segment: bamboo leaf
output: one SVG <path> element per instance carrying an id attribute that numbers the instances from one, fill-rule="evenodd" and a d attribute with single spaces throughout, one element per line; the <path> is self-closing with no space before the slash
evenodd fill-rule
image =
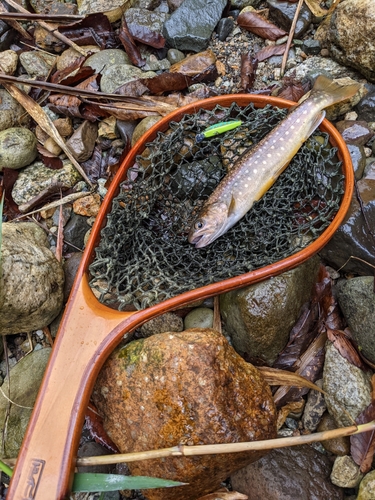
<path id="1" fill-rule="evenodd" d="M 315 384 L 294 372 L 289 372 L 289 371 L 266 367 L 257 367 L 258 370 L 261 371 L 262 375 L 269 385 L 277 385 L 288 386 L 304 387 L 316 390 L 325 395 L 324 391 Z"/>
<path id="2" fill-rule="evenodd" d="M 136 477 L 113 474 L 85 473 L 75 473 L 72 490 L 75 492 L 87 492 L 110 491 L 115 491 L 123 489 L 145 489 L 180 486 L 186 484 L 186 483 L 179 482 L 157 478 L 142 476 L 134 476 Z"/>
<path id="3" fill-rule="evenodd" d="M 12 477 L 13 471 L 9 466 L 2 461 L 0 459 L 0 470 L 6 474 L 10 477 Z"/>

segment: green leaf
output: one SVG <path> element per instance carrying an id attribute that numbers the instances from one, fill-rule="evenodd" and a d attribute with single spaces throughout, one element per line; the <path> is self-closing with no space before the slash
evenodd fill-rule
<path id="1" fill-rule="evenodd" d="M 179 482 L 150 477 L 140 476 L 128 476 L 113 474 L 85 473 L 75 473 L 72 490 L 75 492 L 88 492 L 111 491 L 115 491 L 125 489 L 146 489 L 179 486 L 186 484 Z"/>
<path id="2" fill-rule="evenodd" d="M 13 471 L 9 466 L 2 461 L 0 459 L 0 470 L 2 471 L 10 477 L 12 477 Z M 1 230 L 1 223 L 0 225 L 0 232 Z M 1 222 L 1 217 L 0 220 Z"/>

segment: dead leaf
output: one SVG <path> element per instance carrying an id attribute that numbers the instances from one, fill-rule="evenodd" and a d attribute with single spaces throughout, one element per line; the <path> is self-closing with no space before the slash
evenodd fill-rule
<path id="1" fill-rule="evenodd" d="M 89 403 L 86 410 L 85 419 L 86 426 L 88 429 L 93 439 L 98 443 L 102 445 L 114 453 L 118 453 L 119 451 L 117 447 L 109 437 L 104 428 L 102 419 L 99 415 L 93 403 Z"/>
<path id="2" fill-rule="evenodd" d="M 61 113 L 73 118 L 77 118 L 90 119 L 85 112 L 85 108 L 82 105 L 82 99 L 78 97 L 66 94 L 57 94 L 49 97 L 50 103 Z M 98 75 L 94 74 L 76 86 L 77 91 L 81 90 L 88 90 L 92 92 L 97 91 L 99 87 L 97 81 Z M 95 122 L 96 117 L 94 117 Z"/>
<path id="3" fill-rule="evenodd" d="M 233 491 L 229 491 L 225 488 L 221 488 L 215 492 L 204 496 L 196 500 L 247 500 L 249 496 Z"/>
<path id="4" fill-rule="evenodd" d="M 253 87 L 254 82 L 256 75 L 256 71 L 258 64 L 258 59 L 253 57 L 249 51 L 247 54 L 241 54 L 241 88 L 246 92 L 250 91 Z"/>
<path id="5" fill-rule="evenodd" d="M 351 452 L 352 457 L 355 463 L 360 466 L 361 472 L 365 474 L 370 471 L 375 449 L 375 430 L 350 436 Z M 375 419 L 375 400 L 368 405 L 355 420 L 356 424 L 362 424 L 370 422 Z"/>
<path id="6" fill-rule="evenodd" d="M 342 357 L 343 357 L 352 364 L 365 371 L 368 370 L 366 366 L 363 362 L 357 350 L 352 343 L 345 331 L 327 328 L 327 335 L 328 339 L 332 342 Z"/>
<path id="7" fill-rule="evenodd" d="M 129 32 L 134 39 L 142 43 L 158 49 L 164 47 L 166 42 L 165 38 L 161 35 L 162 34 L 152 30 L 144 25 L 142 26 L 136 23 L 130 24 L 129 28 Z M 122 19 L 124 20 L 125 15 Z"/>
<path id="8" fill-rule="evenodd" d="M 263 377 L 269 385 L 273 385 L 303 387 L 311 389 L 316 390 L 324 394 L 323 390 L 309 380 L 297 374 L 297 373 L 285 370 L 281 370 L 263 366 L 257 367 L 257 369 L 261 372 Z"/>
<path id="9" fill-rule="evenodd" d="M 130 32 L 124 15 L 122 18 L 121 28 L 119 34 L 119 38 L 123 46 L 133 65 L 138 66 L 136 67 L 141 67 L 145 65 L 145 61 L 142 57 L 139 49 L 135 43 L 133 38 Z"/>
<path id="10" fill-rule="evenodd" d="M 255 57 L 259 60 L 257 61 L 261 62 L 273 56 L 283 55 L 285 51 L 286 48 L 286 44 L 280 44 L 282 45 L 266 46 L 264 47 L 255 54 Z"/>
<path id="11" fill-rule="evenodd" d="M 284 424 L 286 419 L 290 413 L 297 413 L 302 412 L 303 409 L 305 405 L 305 402 L 303 398 L 299 399 L 301 400 L 290 402 L 282 407 L 278 412 L 277 417 L 277 429 L 279 430 Z"/>
<path id="12" fill-rule="evenodd" d="M 103 49 L 117 48 L 117 43 L 115 34 L 109 21 L 107 16 L 99 12 L 97 13 L 89 14 L 82 20 L 71 24 L 67 26 L 59 26 L 59 32 L 74 42 L 83 46 L 92 45 L 96 45 Z"/>
<path id="13" fill-rule="evenodd" d="M 309 84 L 306 85 L 292 77 L 286 77 L 283 82 L 283 86 L 278 96 L 279 97 L 296 102 L 297 103 L 301 98 L 309 89 Z"/>
<path id="14" fill-rule="evenodd" d="M 216 57 L 214 53 L 209 49 L 208 50 L 191 55 L 185 58 L 181 61 L 176 63 L 171 66 L 170 71 L 172 73 L 180 73 L 186 76 L 194 77 L 205 72 L 209 68 L 212 66 L 215 66 L 216 61 Z"/>
<path id="15" fill-rule="evenodd" d="M 247 11 L 242 13 L 237 17 L 237 22 L 241 27 L 249 31 L 262 38 L 267 39 L 274 41 L 288 34 L 286 32 L 279 28 L 256 13 L 251 11 Z"/>
<path id="16" fill-rule="evenodd" d="M 3 171 L 2 184 L 2 189 L 5 194 L 3 211 L 3 215 L 8 219 L 6 220 L 12 220 L 20 214 L 20 211 L 17 205 L 14 201 L 12 197 L 12 190 L 15 183 L 17 179 L 20 171 L 8 168 L 3 168 L 2 173 Z"/>

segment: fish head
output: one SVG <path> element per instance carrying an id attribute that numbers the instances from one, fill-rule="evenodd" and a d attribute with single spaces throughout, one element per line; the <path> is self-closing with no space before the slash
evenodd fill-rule
<path id="1" fill-rule="evenodd" d="M 188 241 L 192 244 L 194 244 L 196 248 L 202 248 L 213 242 L 227 230 L 228 224 L 228 206 L 222 202 L 216 202 L 208 205 L 203 209 L 198 218 L 191 227 L 188 237 Z"/>

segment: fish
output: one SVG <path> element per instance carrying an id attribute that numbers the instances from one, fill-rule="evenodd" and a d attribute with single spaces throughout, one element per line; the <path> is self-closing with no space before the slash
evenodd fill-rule
<path id="1" fill-rule="evenodd" d="M 358 92 L 360 85 L 356 83 L 343 86 L 320 74 L 316 80 L 309 96 L 302 102 L 290 108 L 289 114 L 268 134 L 253 148 L 245 152 L 234 164 L 230 171 L 223 179 L 205 202 L 198 216 L 193 223 L 188 233 L 188 241 L 197 248 L 206 247 L 233 227 L 270 188 L 285 169 L 303 144 L 321 123 L 325 116 L 325 108 L 337 103 L 348 99 Z"/>

